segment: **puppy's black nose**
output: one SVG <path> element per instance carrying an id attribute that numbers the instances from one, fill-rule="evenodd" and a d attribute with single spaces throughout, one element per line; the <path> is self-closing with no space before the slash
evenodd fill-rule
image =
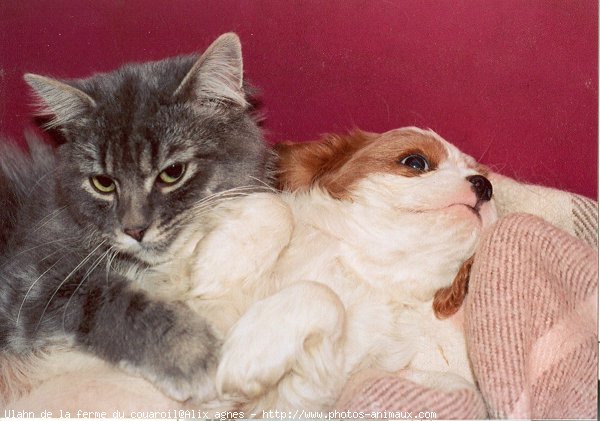
<path id="1" fill-rule="evenodd" d="M 472 184 L 472 188 L 476 195 L 478 200 L 488 201 L 492 198 L 493 190 L 492 185 L 488 179 L 483 176 L 479 175 L 467 176 L 466 179 Z"/>

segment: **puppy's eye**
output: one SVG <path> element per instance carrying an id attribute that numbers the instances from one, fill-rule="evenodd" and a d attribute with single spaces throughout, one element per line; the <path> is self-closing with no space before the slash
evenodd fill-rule
<path id="1" fill-rule="evenodd" d="M 429 163 L 427 159 L 421 155 L 416 154 L 412 154 L 400 160 L 400 163 L 416 170 L 424 172 L 429 170 Z"/>
<path id="2" fill-rule="evenodd" d="M 174 184 L 181 179 L 185 172 L 186 167 L 185 164 L 180 163 L 176 163 L 171 165 L 163 170 L 158 176 L 158 180 L 160 183 L 170 185 Z"/>
<path id="3" fill-rule="evenodd" d="M 103 194 L 111 194 L 116 189 L 116 185 L 114 181 L 110 177 L 103 175 L 99 175 L 90 177 L 90 184 L 99 192 Z"/>

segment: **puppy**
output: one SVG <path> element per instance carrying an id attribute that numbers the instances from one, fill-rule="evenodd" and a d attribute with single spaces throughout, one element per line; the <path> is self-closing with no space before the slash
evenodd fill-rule
<path id="1" fill-rule="evenodd" d="M 376 368 L 392 372 L 409 369 L 404 375 L 429 386 L 449 389 L 474 383 L 460 326 L 453 321 L 440 319 L 456 312 L 464 296 L 470 262 L 480 236 L 497 218 L 490 183 L 484 176 L 487 170 L 432 131 L 404 128 L 381 134 L 356 132 L 348 136 L 329 136 L 316 143 L 280 144 L 279 182 L 285 193 L 255 194 L 228 202 L 210 216 L 210 231 L 203 234 L 187 263 L 168 268 L 158 279 L 169 278 L 168 285 L 182 285 L 189 302 L 221 332 L 225 341 L 215 381 L 221 397 L 246 410 L 246 415 L 265 416 L 260 410 L 325 409 L 332 407 L 348 377 L 361 369 Z"/>
<path id="2" fill-rule="evenodd" d="M 179 251 L 181 258 L 144 277 L 146 283 L 140 287 L 170 299 L 184 300 L 212 323 L 225 342 L 215 380 L 219 398 L 212 402 L 187 402 L 184 407 L 242 410 L 245 417 L 268 417 L 261 411 L 298 409 L 325 410 L 333 406 L 349 376 L 362 369 L 373 368 L 402 373 L 418 383 L 446 389 L 473 384 L 462 330 L 452 319 L 439 319 L 456 312 L 465 294 L 469 263 L 482 232 L 496 220 L 491 184 L 485 179 L 486 169 L 433 132 L 411 127 L 380 134 L 356 132 L 348 136 L 328 136 L 319 142 L 279 145 L 279 182 L 284 192 L 255 193 L 240 197 L 234 194 L 217 206 L 199 206 L 197 235 Z M 112 408 L 183 407 L 129 376 L 89 360 L 73 372 L 75 357 L 71 352 L 59 368 L 55 361 L 53 369 L 61 375 L 44 383 L 43 401 L 60 407 L 51 394 L 65 384 L 82 394 L 91 383 L 94 393 L 79 400 L 89 407 L 108 407 L 102 396 L 108 394 Z M 103 392 L 102 381 L 83 373 L 91 373 L 91 367 L 101 374 L 111 370 L 109 389 L 120 383 L 119 394 Z M 22 408 L 39 398 L 34 393 L 11 407 Z"/>

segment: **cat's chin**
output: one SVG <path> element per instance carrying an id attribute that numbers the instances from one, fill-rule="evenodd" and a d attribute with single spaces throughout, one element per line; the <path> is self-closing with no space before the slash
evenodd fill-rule
<path id="1" fill-rule="evenodd" d="M 120 243 L 115 245 L 120 254 L 128 256 L 146 264 L 146 265 L 153 266 L 166 262 L 172 257 L 170 253 L 166 252 L 168 248 L 163 244 L 141 243 L 137 243 L 133 244 L 124 244 Z"/>

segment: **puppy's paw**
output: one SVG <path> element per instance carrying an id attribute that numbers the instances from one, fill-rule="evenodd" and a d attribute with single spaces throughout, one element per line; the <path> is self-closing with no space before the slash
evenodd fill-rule
<path id="1" fill-rule="evenodd" d="M 233 329 L 224 346 L 216 377 L 217 388 L 220 396 L 241 396 L 247 399 L 251 399 L 261 395 L 280 380 L 291 367 L 295 351 L 295 344 L 291 341 L 276 337 L 271 329 L 265 329 L 260 326 L 272 326 L 273 320 L 258 320 L 252 317 L 244 317 Z"/>
<path id="2" fill-rule="evenodd" d="M 329 344 L 338 343 L 344 329 L 345 313 L 343 306 L 335 293 L 324 285 L 312 282 L 302 282 L 291 286 L 255 304 L 238 322 L 230 331 L 224 344 L 216 378 L 217 390 L 221 396 L 241 396 L 247 399 L 255 398 L 272 388 L 293 371 L 303 377 L 308 368 L 328 364 L 320 360 L 322 355 L 338 354 L 340 350 L 322 353 L 321 351 L 329 349 Z"/>

